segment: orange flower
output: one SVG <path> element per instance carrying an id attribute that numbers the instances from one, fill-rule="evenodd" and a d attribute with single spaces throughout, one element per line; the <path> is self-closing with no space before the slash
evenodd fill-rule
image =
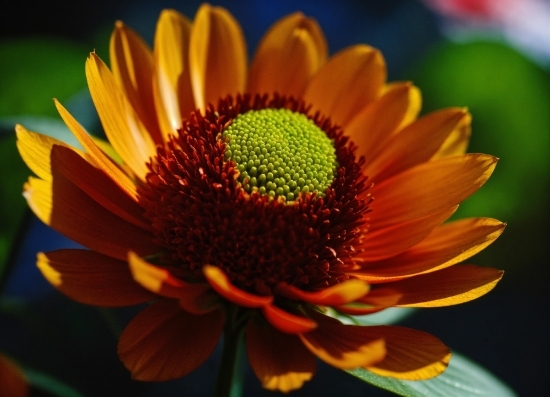
<path id="1" fill-rule="evenodd" d="M 244 38 L 237 22 L 225 9 L 202 5 L 192 23 L 172 9 L 161 12 L 152 52 L 138 35 L 118 21 L 110 42 L 111 71 L 93 52 L 86 62 L 86 73 L 91 94 L 110 144 L 90 136 L 58 101 L 59 114 L 83 146 L 82 151 L 51 138 L 16 127 L 21 156 L 39 178 L 31 177 L 23 190 L 28 203 L 41 220 L 90 250 L 62 250 L 38 254 L 38 265 L 46 278 L 64 294 L 83 303 L 102 306 L 122 306 L 155 301 L 129 323 L 119 341 L 119 356 L 136 380 L 162 381 L 183 376 L 200 366 L 214 350 L 225 327 L 227 350 L 244 329 L 249 362 L 264 387 L 286 392 L 298 388 L 315 374 L 316 357 L 342 370 L 361 367 L 383 376 L 413 380 L 429 379 L 445 371 L 451 352 L 440 340 L 424 332 L 395 326 L 342 325 L 337 314 L 366 314 L 392 307 L 431 307 L 452 305 L 472 300 L 490 291 L 503 275 L 499 270 L 458 264 L 486 247 L 500 235 L 505 225 L 493 219 L 479 218 L 445 223 L 460 203 L 489 179 L 497 160 L 485 154 L 465 154 L 470 132 L 470 114 L 463 108 L 444 109 L 417 119 L 421 102 L 419 90 L 410 83 L 386 83 L 386 68 L 380 52 L 366 45 L 351 46 L 328 58 L 326 40 L 316 22 L 297 12 L 282 19 L 267 32 L 248 68 Z"/>

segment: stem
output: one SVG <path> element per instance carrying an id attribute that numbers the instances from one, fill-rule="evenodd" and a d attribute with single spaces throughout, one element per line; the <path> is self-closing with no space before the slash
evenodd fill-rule
<path id="1" fill-rule="evenodd" d="M 239 346 L 243 329 L 242 326 L 239 326 L 232 321 L 228 321 L 224 333 L 224 342 L 222 356 L 215 388 L 214 397 L 237 397 L 233 394 L 239 389 L 233 389 L 233 384 L 235 379 L 238 374 L 238 366 L 237 357 L 238 359 Z M 232 393 L 232 388 L 234 392 Z"/>

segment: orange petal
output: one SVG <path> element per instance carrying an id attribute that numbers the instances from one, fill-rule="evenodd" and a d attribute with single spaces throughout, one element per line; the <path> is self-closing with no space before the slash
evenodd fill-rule
<path id="1" fill-rule="evenodd" d="M 137 188 L 130 178 L 117 167 L 111 160 L 97 145 L 84 129 L 60 103 L 54 99 L 54 102 L 61 116 L 66 124 L 99 168 L 103 171 L 120 187 L 132 198 L 137 200 Z"/>
<path id="2" fill-rule="evenodd" d="M 316 328 L 318 324 L 306 317 L 293 314 L 290 313 L 273 305 L 266 305 L 262 307 L 262 311 L 265 317 L 271 324 L 275 328 L 282 332 L 292 334 L 308 332 Z"/>
<path id="3" fill-rule="evenodd" d="M 170 273 L 168 269 L 162 268 L 149 263 L 142 259 L 132 251 L 128 256 L 128 261 L 131 273 L 134 280 L 146 289 L 164 297 L 175 298 L 180 300 L 180 306 L 186 311 L 193 314 L 201 314 L 209 312 L 213 310 L 217 307 L 217 296 L 208 293 L 211 289 L 209 284 L 204 283 L 200 284 L 190 284 L 176 277 Z"/>
<path id="4" fill-rule="evenodd" d="M 297 336 L 282 333 L 256 318 L 252 318 L 248 323 L 246 329 L 246 345 L 249 361 L 253 370 L 265 389 L 281 391 L 285 393 L 300 388 L 304 382 L 311 379 L 316 370 L 315 356 L 306 349 Z"/>
<path id="5" fill-rule="evenodd" d="M 455 128 L 447 138 L 437 152 L 431 159 L 460 155 L 466 153 L 466 152 L 471 134 L 471 116 L 468 112 L 459 122 Z"/>
<path id="6" fill-rule="evenodd" d="M 182 118 L 187 118 L 189 114 L 195 107 L 191 85 L 189 65 L 189 43 L 191 31 L 191 23 L 185 16 L 174 10 L 169 9 L 162 11 L 157 24 L 154 42 L 154 58 L 155 66 L 154 89 L 156 109 L 161 123 L 165 141 L 182 126 Z"/>
<path id="7" fill-rule="evenodd" d="M 154 244 L 152 234 L 125 221 L 100 205 L 61 174 L 54 171 L 53 182 L 47 182 L 31 177 L 24 187 L 24 195 L 31 209 L 46 224 L 75 241 L 91 249 L 111 257 L 122 260 L 126 260 L 128 250 L 133 250 L 144 256 L 157 252 L 159 248 Z"/>
<path id="8" fill-rule="evenodd" d="M 447 210 L 409 221 L 390 226 L 373 231 L 368 231 L 364 236 L 364 240 L 357 247 L 358 253 L 357 257 L 366 261 L 376 261 L 396 255 L 402 252 L 418 243 L 428 236 L 432 231 L 455 212 L 457 205 Z"/>
<path id="9" fill-rule="evenodd" d="M 345 49 L 334 55 L 315 75 L 307 86 L 304 96 L 305 102 L 313 104 L 313 111 L 318 110 L 326 116 L 330 117 L 335 124 L 346 127 L 349 121 L 365 106 L 378 97 L 386 78 L 386 69 L 384 59 L 379 51 L 366 45 L 357 45 Z"/>
<path id="10" fill-rule="evenodd" d="M 262 39 L 258 48 L 250 69 L 248 85 L 248 92 L 252 94 L 258 93 L 260 94 L 277 92 L 283 95 L 291 95 L 297 97 L 301 97 L 309 80 L 325 61 L 327 56 L 327 44 L 321 29 L 315 20 L 305 17 L 302 13 L 296 12 L 277 21 L 270 29 Z"/>
<path id="11" fill-rule="evenodd" d="M 139 35 L 120 21 L 117 21 L 110 42 L 110 63 L 114 79 L 130 103 L 156 144 L 163 144 L 156 115 L 154 111 L 154 103 L 152 83 L 153 79 L 153 61 L 150 48 Z"/>
<path id="12" fill-rule="evenodd" d="M 374 186 L 370 191 L 375 200 L 371 205 L 370 221 L 371 229 L 376 229 L 399 222 L 403 222 L 454 207 L 481 187 L 489 177 L 494 169 L 497 161 L 495 157 L 483 154 L 469 154 L 462 156 L 449 157 L 420 164 Z"/>
<path id="13" fill-rule="evenodd" d="M 504 230 L 505 224 L 497 220 L 488 218 L 471 218 L 444 224 L 437 228 L 425 239 L 415 246 L 399 255 L 383 260 L 370 263 L 363 263 L 363 271 L 352 274 L 370 283 L 376 283 L 396 281 L 405 278 L 442 269 L 463 261 L 479 252 L 497 239 Z"/>
<path id="14" fill-rule="evenodd" d="M 314 321 L 318 322 L 318 328 L 305 334 L 299 334 L 300 339 L 309 350 L 322 360 L 333 366 L 342 369 L 350 369 L 365 366 L 369 366 L 379 362 L 383 359 L 386 353 L 384 341 L 382 337 L 374 337 L 368 332 L 369 327 L 350 325 L 345 325 L 334 319 L 311 310 L 309 313 Z"/>
<path id="15" fill-rule="evenodd" d="M 407 110 L 404 116 L 398 129 L 403 128 L 412 122 L 416 120 L 421 109 L 422 105 L 422 96 L 420 90 L 409 82 L 393 82 L 385 84 L 382 90 L 383 95 L 397 89 L 404 85 L 409 85 L 412 87 L 409 91 L 409 102 Z"/>
<path id="16" fill-rule="evenodd" d="M 227 300 L 240 306 L 251 308 L 259 308 L 269 304 L 273 301 L 273 296 L 261 296 L 249 293 L 241 289 L 234 286 L 224 272 L 218 267 L 210 265 L 203 265 L 203 271 L 207 280 L 215 291 Z"/>
<path id="17" fill-rule="evenodd" d="M 37 257 L 37 266 L 48 281 L 61 292 L 70 298 L 81 303 L 98 306 L 111 307 L 127 306 L 146 302 L 156 298 L 153 294 L 143 288 L 134 281 L 126 263 L 126 262 L 111 258 L 94 251 L 77 249 L 63 249 L 47 253 L 39 253 Z"/>
<path id="18" fill-rule="evenodd" d="M 17 139 L 17 147 L 22 158 L 30 169 L 43 180 L 51 181 L 51 173 L 50 156 L 53 145 L 66 147 L 83 157 L 86 155 L 83 152 L 64 143 L 64 142 L 48 136 L 26 130 L 23 126 L 17 124 L 15 128 Z"/>
<path id="19" fill-rule="evenodd" d="M 417 112 L 413 110 L 418 108 L 417 101 L 417 96 L 418 89 L 409 83 L 405 83 L 393 87 L 377 100 L 364 107 L 358 114 L 353 117 L 346 127 L 345 132 L 357 146 L 357 157 L 363 156 L 367 164 L 377 152 L 378 150 L 403 123 L 409 113 L 414 113 L 415 118 Z"/>
<path id="20" fill-rule="evenodd" d="M 209 103 L 217 105 L 218 100 L 230 94 L 243 93 L 246 85 L 247 64 L 246 45 L 242 31 L 238 23 L 228 11 L 221 7 L 213 7 L 208 4 L 202 4 L 198 10 L 191 30 L 189 62 L 192 86 L 196 106 L 203 111 Z"/>
<path id="21" fill-rule="evenodd" d="M 130 322 L 121 335 L 118 345 L 118 354 L 125 366 L 131 371 L 133 379 L 144 381 L 164 381 L 183 377 L 197 368 L 212 354 L 222 334 L 224 322 L 224 316 L 222 311 L 218 310 L 202 315 L 195 315 L 187 313 L 180 308 L 178 301 L 165 299 L 155 303 L 141 312 Z"/>
<path id="22" fill-rule="evenodd" d="M 23 372 L 13 361 L 2 354 L 0 354 L 0 385 L 2 385 L 2 396 L 11 397 L 27 397 L 30 393 L 28 382 Z"/>
<path id="23" fill-rule="evenodd" d="M 424 307 L 437 307 L 455 305 L 476 299 L 492 290 L 503 275 L 503 271 L 471 265 L 456 265 L 439 271 L 421 275 L 382 285 L 378 288 L 372 290 L 368 295 L 361 299 L 362 302 L 377 306 Z"/>
<path id="24" fill-rule="evenodd" d="M 364 296 L 369 292 L 369 285 L 361 280 L 351 279 L 316 292 L 312 292 L 304 291 L 289 284 L 283 283 L 278 284 L 275 290 L 276 294 L 289 299 L 306 302 L 311 304 L 329 306 L 342 305 L 356 300 Z"/>
<path id="25" fill-rule="evenodd" d="M 386 344 L 387 353 L 384 360 L 373 365 L 363 367 L 378 375 L 408 380 L 425 380 L 441 374 L 446 368 L 451 357 L 451 351 L 439 339 L 425 332 L 407 328 L 394 326 L 367 326 L 368 332 L 373 338 L 383 338 Z"/>
<path id="26" fill-rule="evenodd" d="M 431 113 L 414 122 L 392 136 L 373 158 L 370 162 L 365 165 L 364 172 L 372 183 L 376 183 L 414 166 L 427 161 L 434 155 L 461 120 L 467 115 L 465 110 L 458 108 L 450 108 Z"/>
<path id="27" fill-rule="evenodd" d="M 95 53 L 91 53 L 86 62 L 86 75 L 91 95 L 106 134 L 111 144 L 124 161 L 132 170 L 136 176 L 143 180 L 148 172 L 146 162 L 156 154 L 155 144 L 142 122 L 132 108 L 129 102 L 119 88 L 111 72 Z"/>
<path id="28" fill-rule="evenodd" d="M 129 197 L 103 172 L 93 166 L 72 150 L 61 146 L 54 146 L 51 152 L 51 166 L 54 170 L 54 173 L 60 173 L 95 201 L 109 211 L 130 223 L 150 232 L 152 230 L 150 224 L 145 222 L 143 215 L 145 211 L 141 206 Z"/>

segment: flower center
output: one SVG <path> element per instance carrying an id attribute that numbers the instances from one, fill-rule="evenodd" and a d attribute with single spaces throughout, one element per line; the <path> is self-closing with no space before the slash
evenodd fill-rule
<path id="1" fill-rule="evenodd" d="M 237 116 L 225 131 L 223 137 L 228 140 L 224 160 L 234 160 L 240 173 L 238 179 L 246 193 L 257 191 L 262 195 L 267 194 L 272 197 L 282 197 L 288 201 L 293 201 L 301 193 L 314 192 L 323 197 L 326 190 L 334 179 L 338 165 L 333 144 L 324 131 L 303 114 L 286 109 L 269 109 L 253 110 Z"/>

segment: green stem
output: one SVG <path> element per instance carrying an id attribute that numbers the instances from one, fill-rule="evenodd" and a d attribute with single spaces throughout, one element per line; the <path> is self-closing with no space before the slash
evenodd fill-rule
<path id="1" fill-rule="evenodd" d="M 239 388 L 234 388 L 233 386 L 235 379 L 239 374 L 238 365 L 238 360 L 239 346 L 241 339 L 243 329 L 242 326 L 238 326 L 235 321 L 228 321 L 224 333 L 224 342 L 222 356 L 215 388 L 214 397 L 237 397 L 235 391 L 240 395 Z"/>

